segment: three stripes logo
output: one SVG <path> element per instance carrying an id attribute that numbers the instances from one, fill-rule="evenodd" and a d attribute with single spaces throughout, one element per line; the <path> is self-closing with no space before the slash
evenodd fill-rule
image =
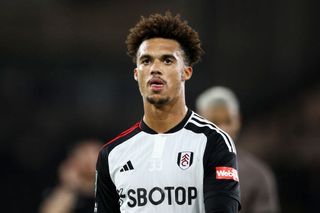
<path id="1" fill-rule="evenodd" d="M 129 171 L 130 170 L 134 170 L 134 168 L 130 160 L 120 169 L 120 172 Z"/>

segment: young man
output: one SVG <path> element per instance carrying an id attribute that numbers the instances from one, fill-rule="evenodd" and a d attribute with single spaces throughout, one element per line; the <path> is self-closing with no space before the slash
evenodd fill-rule
<path id="1" fill-rule="evenodd" d="M 273 172 L 264 162 L 244 150 L 238 149 L 239 176 L 241 180 L 241 198 L 242 208 L 241 213 L 279 213 L 279 204 L 276 184 Z M 198 113 L 213 122 L 230 135 L 235 141 L 241 128 L 239 103 L 234 93 L 226 87 L 217 86 L 208 89 L 201 94 L 199 96 L 196 101 L 196 105 Z"/>
<path id="2" fill-rule="evenodd" d="M 134 78 L 138 83 L 143 102 L 144 115 L 142 120 L 106 144 L 100 152 L 97 163 L 96 201 L 95 208 L 95 213 L 142 212 L 177 213 L 198 213 L 237 212 L 240 207 L 239 199 L 239 182 L 237 173 L 236 152 L 234 145 L 230 137 L 211 123 L 193 112 L 186 106 L 185 97 L 185 82 L 192 77 L 192 66 L 199 61 L 203 52 L 197 32 L 178 16 L 172 16 L 170 12 L 164 15 L 154 14 L 147 18 L 142 17 L 140 21 L 131 29 L 127 39 L 128 54 L 132 57 L 137 66 L 134 70 Z"/>

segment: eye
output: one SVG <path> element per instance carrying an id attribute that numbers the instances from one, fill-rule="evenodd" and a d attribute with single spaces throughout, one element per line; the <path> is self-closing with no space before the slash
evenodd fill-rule
<path id="1" fill-rule="evenodd" d="M 165 58 L 164 60 L 164 64 L 169 65 L 173 63 L 173 60 L 170 58 Z"/>
<path id="2" fill-rule="evenodd" d="M 145 58 L 141 60 L 141 64 L 145 65 L 149 65 L 151 61 L 149 58 Z"/>

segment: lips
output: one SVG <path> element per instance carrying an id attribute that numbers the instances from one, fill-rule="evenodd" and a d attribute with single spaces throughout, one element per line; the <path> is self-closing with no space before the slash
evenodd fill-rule
<path id="1" fill-rule="evenodd" d="M 148 83 L 150 84 L 148 85 L 155 85 L 153 84 L 158 85 L 163 85 L 165 83 L 164 80 L 163 80 L 159 78 L 153 78 L 151 79 L 150 79 Z"/>
<path id="2" fill-rule="evenodd" d="M 153 78 L 149 80 L 148 83 L 148 84 L 151 88 L 153 90 L 157 91 L 161 90 L 164 86 L 165 85 L 165 81 L 163 79 L 159 78 Z"/>

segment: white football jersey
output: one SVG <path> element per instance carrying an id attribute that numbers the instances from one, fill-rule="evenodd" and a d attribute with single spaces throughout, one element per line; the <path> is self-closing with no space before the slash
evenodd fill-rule
<path id="1" fill-rule="evenodd" d="M 240 202 L 239 182 L 237 172 L 236 151 L 233 141 L 227 134 L 210 122 L 188 109 L 186 117 L 175 127 L 168 132 L 159 134 L 148 127 L 142 120 L 109 142 L 101 149 L 97 163 L 96 194 L 95 213 L 111 213 L 115 212 L 128 213 L 143 212 L 176 213 L 204 213 L 206 208 L 206 201 L 215 196 L 228 196 Z"/>

